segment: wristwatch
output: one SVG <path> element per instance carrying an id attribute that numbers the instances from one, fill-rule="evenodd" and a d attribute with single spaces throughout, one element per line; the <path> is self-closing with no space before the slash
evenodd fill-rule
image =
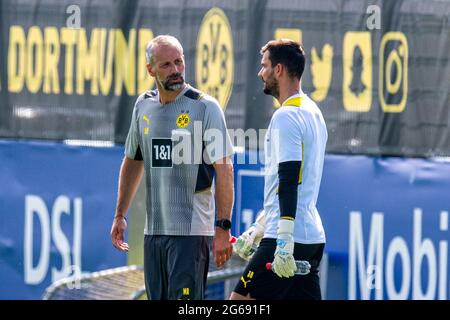
<path id="1" fill-rule="evenodd" d="M 231 221 L 227 219 L 220 219 L 215 222 L 215 226 L 222 228 L 224 230 L 230 230 L 231 228 Z"/>

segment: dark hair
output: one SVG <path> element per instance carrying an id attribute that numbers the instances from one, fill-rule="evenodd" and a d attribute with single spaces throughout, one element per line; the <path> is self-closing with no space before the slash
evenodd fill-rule
<path id="1" fill-rule="evenodd" d="M 262 47 L 260 53 L 263 54 L 267 51 L 269 51 L 269 58 L 273 67 L 279 64 L 284 65 L 287 69 L 289 75 L 298 79 L 300 79 L 303 73 L 305 65 L 306 56 L 303 48 L 301 44 L 295 41 L 288 39 L 282 39 L 278 40 L 273 40 L 269 41 L 266 45 Z"/>

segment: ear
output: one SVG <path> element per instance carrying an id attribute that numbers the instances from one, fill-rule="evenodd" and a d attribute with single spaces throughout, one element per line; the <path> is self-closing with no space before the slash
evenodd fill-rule
<path id="1" fill-rule="evenodd" d="M 155 77 L 155 72 L 154 68 L 151 64 L 147 64 L 146 66 L 149 74 L 153 77 Z"/>
<path id="2" fill-rule="evenodd" d="M 275 75 L 279 78 L 281 77 L 284 69 L 284 66 L 283 65 L 279 63 L 279 65 L 278 63 L 275 67 Z"/>

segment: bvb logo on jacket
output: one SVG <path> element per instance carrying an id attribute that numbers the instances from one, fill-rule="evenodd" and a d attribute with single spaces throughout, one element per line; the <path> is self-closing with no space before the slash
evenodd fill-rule
<path id="1" fill-rule="evenodd" d="M 188 126 L 190 122 L 190 118 L 188 114 L 189 111 L 184 112 L 183 110 L 182 113 L 177 117 L 176 124 L 178 127 L 183 129 L 184 128 Z"/>

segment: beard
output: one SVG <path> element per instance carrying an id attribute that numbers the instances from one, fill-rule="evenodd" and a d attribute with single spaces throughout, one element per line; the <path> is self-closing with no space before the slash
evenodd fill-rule
<path id="1" fill-rule="evenodd" d="M 274 98 L 278 98 L 279 96 L 279 85 L 272 73 L 266 80 L 263 80 L 264 84 L 264 88 L 263 91 L 265 94 L 273 96 Z"/>
<path id="2" fill-rule="evenodd" d="M 161 86 L 167 91 L 176 91 L 182 88 L 185 82 L 184 79 L 184 71 L 183 73 L 179 73 L 173 74 L 169 76 L 164 80 L 163 80 L 158 77 L 157 78 L 158 81 Z"/>

